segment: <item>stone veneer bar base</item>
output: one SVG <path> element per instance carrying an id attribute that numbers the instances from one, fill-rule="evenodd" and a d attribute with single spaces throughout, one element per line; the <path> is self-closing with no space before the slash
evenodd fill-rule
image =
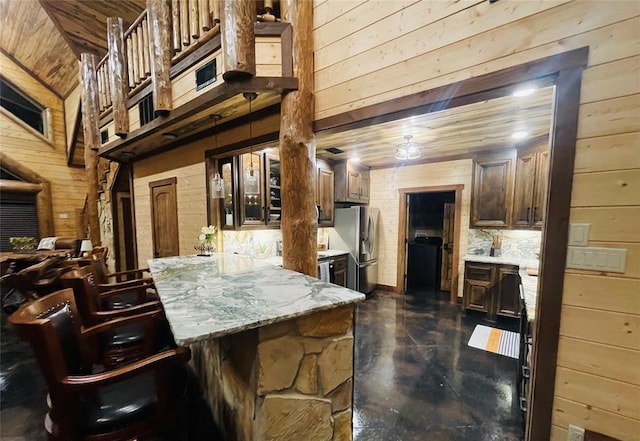
<path id="1" fill-rule="evenodd" d="M 215 419 L 229 441 L 352 441 L 353 333 L 354 306 L 349 305 L 214 339 L 191 344 L 192 364 L 200 379 Z"/>

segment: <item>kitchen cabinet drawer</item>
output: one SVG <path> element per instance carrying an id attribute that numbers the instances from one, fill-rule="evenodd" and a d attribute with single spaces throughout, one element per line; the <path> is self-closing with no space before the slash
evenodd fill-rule
<path id="1" fill-rule="evenodd" d="M 485 312 L 487 320 L 495 321 L 498 316 L 511 317 L 515 318 L 520 316 L 519 267 L 514 265 L 504 265 L 487 263 L 465 262 L 465 275 L 463 297 L 463 305 L 465 309 Z"/>
<path id="2" fill-rule="evenodd" d="M 493 264 L 467 263 L 465 275 L 466 279 L 475 281 L 484 282 L 492 282 L 494 277 L 494 270 L 495 268 Z"/>

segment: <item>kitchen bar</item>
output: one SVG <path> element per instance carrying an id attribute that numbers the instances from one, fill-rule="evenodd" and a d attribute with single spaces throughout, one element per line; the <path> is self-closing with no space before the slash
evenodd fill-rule
<path id="1" fill-rule="evenodd" d="M 296 272 L 287 270 L 247 256 L 228 254 L 214 254 L 209 257 L 185 256 L 149 260 L 150 269 L 177 343 L 191 347 L 193 366 L 200 379 L 217 423 L 222 427 L 229 439 L 239 440 L 262 439 L 351 439 L 353 358 L 353 304 L 364 300 L 364 295 Z"/>

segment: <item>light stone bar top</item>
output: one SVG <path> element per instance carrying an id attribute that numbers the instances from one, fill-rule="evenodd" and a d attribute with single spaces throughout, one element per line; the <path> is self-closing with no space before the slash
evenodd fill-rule
<path id="1" fill-rule="evenodd" d="M 364 300 L 365 296 L 358 292 L 332 284 L 243 255 L 216 253 L 209 257 L 183 256 L 153 259 L 148 260 L 150 270 L 177 344 L 185 345 L 250 329 Z"/>
<path id="2" fill-rule="evenodd" d="M 523 291 L 524 302 L 527 309 L 527 317 L 529 321 L 535 320 L 538 286 L 538 276 L 529 276 L 524 268 L 520 268 L 519 273 L 521 279 L 521 283 Z"/>

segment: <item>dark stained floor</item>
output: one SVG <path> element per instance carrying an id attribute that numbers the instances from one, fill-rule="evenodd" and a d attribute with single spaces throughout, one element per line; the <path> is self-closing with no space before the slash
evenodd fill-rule
<path id="1" fill-rule="evenodd" d="M 467 342 L 478 320 L 461 312 L 460 307 L 448 303 L 448 292 L 440 301 L 437 294 L 397 295 L 378 291 L 358 306 L 356 334 L 354 441 L 438 441 L 469 440 L 519 441 L 523 439 L 523 421 L 518 406 L 515 386 L 516 360 L 468 347 Z M 0 353 L 0 440 L 5 441 L 45 441 L 43 422 L 47 407 L 45 400 L 46 387 L 29 346 L 19 340 L 7 327 L 7 315 L 1 312 Z"/>
<path id="2" fill-rule="evenodd" d="M 523 418 L 517 404 L 516 375 L 517 360 L 469 347 L 467 343 L 479 319 L 466 315 L 458 305 L 448 303 L 448 293 L 424 293 L 412 295 L 398 295 L 385 292 L 376 292 L 357 308 L 354 413 L 354 441 L 452 441 L 456 440 L 489 441 L 515 441 L 524 439 Z"/>

